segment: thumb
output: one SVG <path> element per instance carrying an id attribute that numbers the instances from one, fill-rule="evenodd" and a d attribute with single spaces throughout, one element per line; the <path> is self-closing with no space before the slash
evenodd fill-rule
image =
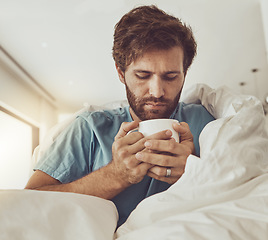
<path id="1" fill-rule="evenodd" d="M 139 123 L 136 121 L 132 121 L 134 122 L 124 122 L 122 123 L 118 132 L 116 136 L 115 135 L 115 140 L 116 140 L 123 137 L 127 135 L 128 132 L 138 127 Z"/>
<path id="2" fill-rule="evenodd" d="M 180 141 L 181 143 L 185 141 L 188 141 L 193 142 L 193 136 L 190 130 L 189 125 L 185 122 L 180 122 L 179 124 L 177 123 L 176 122 L 173 126 L 176 131 L 180 134 Z"/>

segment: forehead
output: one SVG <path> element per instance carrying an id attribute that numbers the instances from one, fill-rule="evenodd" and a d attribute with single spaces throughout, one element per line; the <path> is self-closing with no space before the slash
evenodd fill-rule
<path id="1" fill-rule="evenodd" d="M 176 46 L 172 48 L 165 50 L 154 49 L 146 52 L 140 57 L 138 58 L 129 65 L 126 70 L 137 70 L 158 71 L 183 71 L 183 51 L 181 47 Z"/>

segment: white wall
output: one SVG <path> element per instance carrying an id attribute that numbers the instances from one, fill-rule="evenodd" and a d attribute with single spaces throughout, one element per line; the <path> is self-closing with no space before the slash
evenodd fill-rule
<path id="1" fill-rule="evenodd" d="M 268 64 L 268 1 L 266 0 L 261 0 L 261 8 L 262 14 L 263 26 L 265 38 L 266 48 L 266 52 L 267 62 Z"/>
<path id="2" fill-rule="evenodd" d="M 10 68 L 9 64 L 6 64 L 5 60 L 0 58 L 0 103 L 3 107 L 25 119 L 40 128 L 40 139 L 42 139 L 47 132 L 47 130 L 57 123 L 58 115 L 57 111 L 57 107 L 52 104 L 42 96 L 24 81 L 14 70 Z"/>
<path id="3" fill-rule="evenodd" d="M 260 2 L 261 4 L 261 8 L 263 24 L 264 35 L 265 37 L 266 51 L 267 63 L 268 65 L 268 1 L 266 0 L 261 0 Z M 266 116 L 266 127 L 268 131 L 268 113 Z M 268 94 L 268 90 L 267 88 L 267 92 Z M 268 78 L 267 81 L 268 83 Z"/>
<path id="4" fill-rule="evenodd" d="M 2 51 L 0 51 L 0 106 L 29 122 L 33 125 L 39 128 L 39 144 L 41 143 L 50 128 L 56 124 L 58 118 L 57 107 L 53 104 L 53 100 L 49 100 L 49 96 L 42 95 L 42 89 L 38 90 L 38 86 L 33 87 L 34 81 L 30 84 L 32 80 L 17 64 Z M 13 188 L 23 189 L 32 173 L 32 168 L 35 163 L 31 155 L 32 146 L 36 146 L 38 142 L 31 142 L 32 138 L 32 129 L 26 123 L 24 129 L 21 122 L 11 118 L 9 122 L 6 121 L 2 115 L 2 122 L 0 134 L 2 133 L 0 141 L 0 156 L 1 180 L 0 189 Z M 11 121 L 18 122 L 19 126 L 16 130 L 15 128 L 16 124 L 11 125 Z M 30 131 L 26 131 L 29 127 Z"/>

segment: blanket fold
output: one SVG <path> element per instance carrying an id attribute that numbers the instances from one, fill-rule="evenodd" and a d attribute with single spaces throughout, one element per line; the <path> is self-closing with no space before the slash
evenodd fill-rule
<path id="1" fill-rule="evenodd" d="M 268 136 L 265 127 L 265 118 L 262 106 L 259 100 L 251 96 L 237 95 L 225 87 L 214 90 L 205 85 L 200 84 L 186 92 L 183 101 L 187 103 L 201 103 L 217 119 L 207 124 L 200 136 L 200 158 L 190 155 L 187 160 L 185 172 L 181 178 L 166 191 L 143 200 L 132 213 L 124 225 L 119 228 L 116 235 L 118 239 L 200 239 L 266 239 L 262 236 L 268 237 Z M 254 233 L 253 229 L 260 229 Z"/>

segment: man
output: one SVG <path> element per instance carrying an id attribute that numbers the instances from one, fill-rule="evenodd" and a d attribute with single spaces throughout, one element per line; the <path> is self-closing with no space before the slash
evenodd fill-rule
<path id="1" fill-rule="evenodd" d="M 60 135 L 38 163 L 33 174 L 26 187 L 30 189 L 73 192 L 96 196 L 106 199 L 111 199 L 115 204 L 119 213 L 119 219 L 118 226 L 122 224 L 140 201 L 151 195 L 165 190 L 179 179 L 183 174 L 187 158 L 191 154 L 199 155 L 199 146 L 198 142 L 199 134 L 207 123 L 214 119 L 201 105 L 178 103 L 188 69 L 196 53 L 196 44 L 190 29 L 181 23 L 179 19 L 169 15 L 154 6 L 143 6 L 134 9 L 121 18 L 115 27 L 113 53 L 120 81 L 125 85 L 128 99 L 130 106 L 113 110 L 83 113 Z M 171 137 L 171 130 L 163 131 L 146 138 L 139 132 L 127 133 L 137 127 L 140 121 L 159 118 L 176 118 L 181 124 L 174 124 L 174 128 L 180 135 L 180 144 Z"/>

